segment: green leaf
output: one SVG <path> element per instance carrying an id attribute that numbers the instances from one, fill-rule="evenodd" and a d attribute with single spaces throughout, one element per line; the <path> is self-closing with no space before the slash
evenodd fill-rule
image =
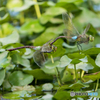
<path id="1" fill-rule="evenodd" d="M 1 70 L 0 71 L 0 86 L 1 86 L 4 80 L 5 76 L 5 69 Z"/>
<path id="2" fill-rule="evenodd" d="M 22 90 L 24 91 L 20 91 L 10 92 L 3 95 L 3 99 L 8 99 L 12 100 L 16 99 L 19 100 L 17 99 L 22 99 L 26 97 L 27 98 L 29 98 L 31 93 L 33 92 Z"/>
<path id="3" fill-rule="evenodd" d="M 12 8 L 13 11 L 18 12 L 24 11 L 27 10 L 33 5 L 38 4 L 34 1 L 29 0 L 28 2 L 26 1 L 28 0 L 24 1 L 24 5 L 23 6 L 15 5 L 17 7 Z"/>
<path id="4" fill-rule="evenodd" d="M 69 2 L 59 2 L 57 3 L 56 4 L 57 7 L 62 7 L 66 9 L 67 9 L 68 12 L 79 10 L 81 9 L 77 6 L 72 2 L 73 3 Z M 66 0 L 66 1 L 67 1 L 68 0 Z"/>
<path id="5" fill-rule="evenodd" d="M 17 31 L 13 31 L 13 33 L 6 37 L 2 38 L 0 38 L 0 43 L 1 41 L 3 45 L 8 45 L 6 44 L 14 43 L 18 42 L 19 38 L 19 33 L 18 35 Z"/>
<path id="6" fill-rule="evenodd" d="M 83 76 L 83 77 L 85 81 L 93 80 L 94 81 L 100 78 L 100 72 L 95 72 L 97 73 L 87 74 Z"/>
<path id="7" fill-rule="evenodd" d="M 65 55 L 61 57 L 60 62 L 60 67 L 64 67 L 68 65 L 69 65 L 72 60 L 69 58 L 67 58 L 69 57 Z"/>
<path id="8" fill-rule="evenodd" d="M 11 9 L 15 7 L 20 7 L 24 4 L 23 3 L 21 0 L 17 0 L 17 2 L 16 2 L 12 0 L 9 0 L 7 3 L 7 8 Z M 12 6 L 11 7 L 11 5 L 12 5 Z"/>
<path id="9" fill-rule="evenodd" d="M 88 62 L 88 59 L 86 55 L 84 58 L 80 59 L 79 60 L 83 62 Z"/>
<path id="10" fill-rule="evenodd" d="M 47 83 L 43 85 L 42 84 L 42 89 L 45 90 L 52 90 L 53 89 L 53 85 L 51 83 Z"/>
<path id="11" fill-rule="evenodd" d="M 83 2 L 83 0 L 59 0 L 59 2 L 65 2 L 70 3 L 73 2 L 71 3 L 78 2 Z"/>
<path id="12" fill-rule="evenodd" d="M 77 82 L 69 86 L 70 89 L 75 90 L 79 90 L 83 87 L 89 87 L 89 85 L 84 85 L 86 84 L 81 83 L 81 81 L 77 81 Z"/>
<path id="13" fill-rule="evenodd" d="M 81 69 L 85 71 L 87 71 L 93 69 L 94 67 L 90 64 L 84 62 L 80 62 L 80 63 L 76 65 L 76 69 Z"/>
<path id="14" fill-rule="evenodd" d="M 55 68 L 51 68 L 53 69 L 49 68 L 51 69 L 45 67 L 45 66 L 40 69 L 47 74 L 52 75 L 56 75 L 55 70 Z"/>
<path id="15" fill-rule="evenodd" d="M 55 63 L 49 62 L 48 61 L 45 65 L 46 68 L 50 69 L 54 69 L 55 67 L 59 67 L 60 62 L 58 61 L 53 62 Z"/>
<path id="16" fill-rule="evenodd" d="M 20 29 L 21 34 L 27 34 L 33 32 L 37 33 L 41 32 L 45 29 L 44 26 L 41 26 L 38 20 L 31 20 L 27 22 L 22 25 Z"/>
<path id="17" fill-rule="evenodd" d="M 78 58 L 74 58 L 71 62 L 73 64 L 77 64 L 81 62 Z"/>
<path id="18" fill-rule="evenodd" d="M 96 65 L 100 67 L 100 52 L 97 56 L 95 61 Z"/>
<path id="19" fill-rule="evenodd" d="M 31 86 L 33 85 L 28 86 L 30 85 L 26 85 L 24 86 L 12 86 L 11 90 L 14 91 L 20 91 L 24 90 L 29 91 L 35 91 L 35 87 Z"/>
<path id="20" fill-rule="evenodd" d="M 53 17 L 50 15 L 45 15 L 45 14 L 41 16 L 39 20 L 41 24 L 45 24 L 50 21 L 50 19 Z"/>
<path id="21" fill-rule="evenodd" d="M 4 23 L 4 25 L 3 23 L 0 29 L 0 37 L 2 38 L 7 36 L 11 34 L 13 30 L 14 32 L 15 29 L 12 25 L 8 23 Z"/>
<path id="22" fill-rule="evenodd" d="M 28 58 L 28 59 L 33 57 L 34 51 L 28 48 L 26 48 L 26 51 L 22 57 L 24 58 Z"/>
<path id="23" fill-rule="evenodd" d="M 50 22 L 54 24 L 58 24 L 63 23 L 63 20 L 61 19 L 56 18 L 52 18 L 51 17 Z"/>
<path id="24" fill-rule="evenodd" d="M 32 82 L 34 78 L 33 77 L 32 75 L 22 73 L 21 71 L 14 71 L 9 77 L 9 82 L 13 85 L 17 86 L 21 86 L 26 85 Z"/>
<path id="25" fill-rule="evenodd" d="M 3 67 L 4 68 L 9 66 L 10 64 L 11 58 L 8 56 L 7 58 L 8 52 L 9 51 L 5 51 L 5 52 L 0 53 L 0 67 L 2 68 Z"/>
<path id="26" fill-rule="evenodd" d="M 7 13 L 1 18 L 0 19 L 0 24 L 2 24 L 9 21 L 10 19 L 10 15 L 11 14 Z"/>
<path id="27" fill-rule="evenodd" d="M 26 59 L 21 57 L 19 54 L 20 53 L 15 52 L 15 53 L 11 55 L 12 59 L 13 62 L 17 64 L 21 64 L 22 66 L 30 68 L 28 67 L 30 67 L 30 63 L 29 60 Z"/>
<path id="28" fill-rule="evenodd" d="M 60 57 L 64 55 L 66 51 L 65 47 L 64 49 L 62 45 L 63 41 L 62 39 L 58 39 L 54 44 L 57 48 L 57 49 L 53 54 L 52 52 L 53 57 Z"/>
<path id="29" fill-rule="evenodd" d="M 55 27 L 51 27 L 47 28 L 45 32 L 50 33 L 54 33 L 59 35 L 62 34 L 64 28 L 64 24 L 62 24 L 60 25 Z"/>
<path id="30" fill-rule="evenodd" d="M 45 13 L 46 15 L 50 15 L 55 16 L 60 15 L 65 12 L 67 11 L 63 8 L 61 7 L 51 7 L 47 9 Z"/>
<path id="31" fill-rule="evenodd" d="M 68 57 L 72 59 L 76 58 L 80 59 L 86 56 L 82 53 L 81 54 L 79 53 L 71 53 L 73 54 L 68 54 Z"/>
<path id="32" fill-rule="evenodd" d="M 66 91 L 57 91 L 53 98 L 57 100 L 71 100 L 70 93 Z"/>
<path id="33" fill-rule="evenodd" d="M 79 69 L 81 69 L 85 71 L 92 70 L 94 67 L 89 63 L 81 62 L 77 64 L 76 63 L 76 67 L 77 71 Z M 69 63 L 68 68 L 73 69 L 74 69 L 74 64 L 70 64 Z"/>
<path id="34" fill-rule="evenodd" d="M 38 5 L 42 5 L 44 7 L 50 6 L 50 7 L 55 5 L 56 4 L 52 1 L 44 1 L 42 2 Z"/>
<path id="35" fill-rule="evenodd" d="M 88 55 L 91 55 L 100 53 L 100 48 L 91 48 L 83 52 L 84 53 Z"/>
<path id="36" fill-rule="evenodd" d="M 78 16 L 73 19 L 74 24 L 79 31 L 82 32 L 83 32 L 83 28 L 86 24 L 90 23 L 95 27 L 100 27 L 100 22 L 99 24 L 100 19 L 98 18 L 96 14 L 89 10 L 85 8 L 81 8 L 82 11 Z M 87 16 L 87 14 L 88 14 L 88 15 Z M 80 26 L 80 27 L 79 28 L 79 26 Z"/>
<path id="37" fill-rule="evenodd" d="M 32 75 L 38 80 L 47 79 L 52 79 L 53 77 L 45 73 L 40 69 L 36 69 L 32 70 L 24 70 L 25 73 Z"/>
<path id="38" fill-rule="evenodd" d="M 73 80 L 73 76 L 71 72 L 66 69 L 64 69 L 61 73 L 61 81 L 64 82 L 68 82 Z"/>
<path id="39" fill-rule="evenodd" d="M 57 37 L 57 34 L 52 33 L 48 32 L 49 33 L 45 32 L 43 33 L 38 37 L 34 40 L 34 46 L 40 46 L 44 44 L 50 40 Z"/>

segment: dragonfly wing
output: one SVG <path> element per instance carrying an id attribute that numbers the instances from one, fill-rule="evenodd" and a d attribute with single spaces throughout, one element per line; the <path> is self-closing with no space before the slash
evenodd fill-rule
<path id="1" fill-rule="evenodd" d="M 47 55 L 41 52 L 41 50 L 36 50 L 34 53 L 33 58 L 35 63 L 40 67 L 42 67 L 44 63 L 45 63 L 47 59 Z"/>
<path id="2" fill-rule="evenodd" d="M 89 36 L 86 34 L 90 27 L 90 24 L 88 24 L 83 32 L 81 36 L 82 36 L 83 40 L 84 43 L 88 44 L 89 40 Z"/>
<path id="3" fill-rule="evenodd" d="M 69 36 L 72 32 L 73 31 L 66 29 L 65 30 L 64 28 L 63 33 L 66 37 L 66 33 L 68 37 L 71 37 Z M 75 40 L 71 38 L 69 39 L 67 38 L 68 41 L 75 42 Z M 68 33 L 69 34 L 67 34 L 67 33 Z"/>
<path id="4" fill-rule="evenodd" d="M 90 27 L 90 24 L 88 24 L 82 34 L 83 37 L 86 37 L 86 34 Z"/>
<path id="5" fill-rule="evenodd" d="M 42 46 L 41 51 L 42 52 L 48 52 L 48 53 L 52 51 L 52 46 L 51 48 L 50 42 L 54 39 L 52 39 L 50 40 Z"/>
<path id="6" fill-rule="evenodd" d="M 65 26 L 67 30 L 66 34 L 64 33 L 65 36 L 72 36 L 70 37 L 75 36 L 79 36 L 79 33 L 73 24 L 71 19 L 69 15 L 67 13 L 63 13 L 62 16 Z"/>

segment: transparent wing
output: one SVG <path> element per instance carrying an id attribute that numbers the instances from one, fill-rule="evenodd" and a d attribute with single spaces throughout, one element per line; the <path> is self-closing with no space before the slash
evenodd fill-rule
<path id="1" fill-rule="evenodd" d="M 70 37 L 72 37 L 72 34 L 71 36 L 72 32 L 73 31 L 66 29 L 64 29 L 63 32 L 64 35 Z M 66 39 L 71 42 L 75 42 L 77 40 L 73 39 L 69 38 L 71 39 Z M 67 33 L 68 33 L 68 34 L 67 35 Z"/>
<path id="2" fill-rule="evenodd" d="M 54 40 L 52 39 L 50 40 L 42 46 L 41 51 L 42 52 L 51 52 L 52 50 L 52 46 L 51 48 L 50 42 Z"/>
<path id="3" fill-rule="evenodd" d="M 34 53 L 33 58 L 35 63 L 40 67 L 42 67 L 45 62 L 46 62 L 48 57 L 47 58 L 47 54 L 42 53 L 41 50 L 36 50 Z"/>
<path id="4" fill-rule="evenodd" d="M 84 37 L 88 36 L 86 34 L 90 27 L 90 24 L 88 24 L 82 34 L 83 38 Z"/>
<path id="5" fill-rule="evenodd" d="M 79 33 L 73 24 L 71 19 L 69 15 L 67 13 L 63 13 L 62 16 L 66 29 L 66 34 L 64 30 L 64 35 L 67 36 L 72 36 L 70 37 L 75 36 L 79 36 Z"/>

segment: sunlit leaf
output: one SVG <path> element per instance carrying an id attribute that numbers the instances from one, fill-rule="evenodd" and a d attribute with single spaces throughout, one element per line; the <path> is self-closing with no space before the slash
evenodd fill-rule
<path id="1" fill-rule="evenodd" d="M 95 61 L 96 65 L 100 67 L 100 52 L 97 56 Z"/>
<path id="2" fill-rule="evenodd" d="M 67 11 L 63 8 L 61 7 L 51 7 L 47 9 L 45 14 L 48 15 L 56 16 L 61 14 Z"/>
<path id="3" fill-rule="evenodd" d="M 69 65 L 72 60 L 65 55 L 61 57 L 60 62 L 60 67 L 64 67 L 68 65 Z"/>
<path id="4" fill-rule="evenodd" d="M 6 44 L 14 43 L 18 42 L 19 38 L 19 33 L 18 35 L 17 31 L 13 31 L 13 33 L 6 37 L 2 38 L 0 38 L 0 43 L 1 41 L 3 45 L 8 45 Z"/>
<path id="5" fill-rule="evenodd" d="M 51 83 L 47 83 L 43 85 L 42 84 L 42 89 L 45 90 L 52 90 L 53 89 L 53 85 Z"/>
<path id="6" fill-rule="evenodd" d="M 60 35 L 58 34 L 62 34 L 64 28 L 64 24 L 59 25 L 61 26 L 51 27 L 47 28 L 45 32 L 50 33 L 48 32 L 53 33 Z"/>
<path id="7" fill-rule="evenodd" d="M 46 28 L 40 24 L 38 20 L 31 20 L 27 22 L 22 25 L 20 29 L 21 34 L 27 34 L 33 32 L 37 33 L 41 32 Z"/>
<path id="8" fill-rule="evenodd" d="M 83 62 L 88 62 L 88 59 L 86 55 L 83 59 L 78 59 L 81 60 Z"/>
<path id="9" fill-rule="evenodd" d="M 3 25 L 2 23 L 2 27 L 1 25 L 2 29 L 0 29 L 0 37 L 2 38 L 7 36 L 12 33 L 12 31 L 16 30 L 15 29 L 12 25 L 8 23 L 4 23 Z"/>
<path id="10" fill-rule="evenodd" d="M 90 64 L 82 62 L 80 62 L 80 63 L 76 65 L 76 69 L 81 69 L 85 71 L 87 71 L 93 69 L 94 67 Z"/>
<path id="11" fill-rule="evenodd" d="M 23 86 L 12 86 L 11 90 L 14 91 L 20 91 L 24 90 L 29 91 L 35 91 L 35 87 L 27 85 Z"/>

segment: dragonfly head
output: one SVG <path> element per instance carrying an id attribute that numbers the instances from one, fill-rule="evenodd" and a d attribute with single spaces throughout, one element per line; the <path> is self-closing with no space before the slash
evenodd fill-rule
<path id="1" fill-rule="evenodd" d="M 53 45 L 52 46 L 52 50 L 55 52 L 57 49 L 57 47 Z"/>
<path id="2" fill-rule="evenodd" d="M 94 37 L 91 35 L 89 35 L 89 41 L 92 42 L 94 41 Z"/>

